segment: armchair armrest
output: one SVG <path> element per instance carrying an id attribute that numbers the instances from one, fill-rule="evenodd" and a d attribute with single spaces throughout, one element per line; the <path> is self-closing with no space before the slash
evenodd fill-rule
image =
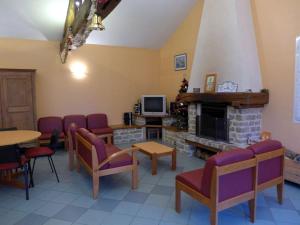
<path id="1" fill-rule="evenodd" d="M 112 138 L 113 134 L 111 133 L 106 134 L 98 135 L 99 138 L 107 138 L 107 142 L 108 144 L 112 144 Z"/>
<path id="2" fill-rule="evenodd" d="M 99 166 L 95 169 L 98 170 L 106 164 L 114 159 L 115 159 L 125 154 L 127 154 L 131 152 L 132 153 L 133 161 L 134 164 L 137 164 L 136 154 L 135 154 L 139 149 L 136 147 L 132 147 L 130 148 L 124 149 L 109 156 L 109 157 L 99 164 Z"/>

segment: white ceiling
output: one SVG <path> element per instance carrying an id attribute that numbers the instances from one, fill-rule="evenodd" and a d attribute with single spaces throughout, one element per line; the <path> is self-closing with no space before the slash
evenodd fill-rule
<path id="1" fill-rule="evenodd" d="M 95 44 L 119 46 L 149 48 L 160 48 L 181 23 L 198 0 L 122 0 L 115 10 L 104 20 L 106 31 L 93 31 L 87 41 L 90 44 Z M 68 0 L 21 0 L 1 0 L 0 7 L 0 37 L 40 40 L 61 40 L 68 4 Z"/>

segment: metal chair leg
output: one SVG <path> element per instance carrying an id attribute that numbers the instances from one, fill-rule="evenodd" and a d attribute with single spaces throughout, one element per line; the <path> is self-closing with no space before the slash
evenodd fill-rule
<path id="1" fill-rule="evenodd" d="M 29 200 L 29 190 L 28 175 L 28 166 L 26 163 L 23 167 L 24 173 L 23 171 L 24 175 L 25 185 L 26 196 L 26 200 Z"/>
<path id="2" fill-rule="evenodd" d="M 30 183 L 30 187 L 34 187 L 33 176 L 33 174 L 31 166 L 31 162 L 29 159 L 28 165 L 28 169 L 30 182 L 28 183 Z"/>
<path id="3" fill-rule="evenodd" d="M 36 158 L 34 158 L 34 160 L 32 170 L 32 174 L 33 176 L 35 166 Z"/>
<path id="4" fill-rule="evenodd" d="M 57 180 L 58 184 L 59 183 L 59 179 L 57 173 L 53 160 L 51 156 L 50 155 L 50 159 L 52 163 L 52 166 L 54 170 Z"/>
<path id="5" fill-rule="evenodd" d="M 53 167 L 50 161 L 50 157 L 48 155 L 47 159 L 48 157 L 48 160 L 52 173 L 54 172 Z"/>

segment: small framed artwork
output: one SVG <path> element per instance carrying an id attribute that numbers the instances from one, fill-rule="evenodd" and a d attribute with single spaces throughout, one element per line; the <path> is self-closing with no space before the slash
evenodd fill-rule
<path id="1" fill-rule="evenodd" d="M 175 55 L 175 59 L 174 63 L 175 65 L 175 69 L 176 71 L 185 70 L 187 69 L 187 54 L 183 53 L 185 54 L 181 54 Z"/>
<path id="2" fill-rule="evenodd" d="M 217 92 L 221 93 L 232 92 L 230 93 L 234 92 L 237 92 L 238 88 L 238 84 L 235 83 L 231 81 L 227 81 L 223 83 L 219 85 L 218 84 L 217 91 Z"/>
<path id="3" fill-rule="evenodd" d="M 204 92 L 208 93 L 212 93 L 215 92 L 216 88 L 216 86 L 217 74 L 215 73 L 210 73 L 212 74 L 207 74 L 205 78 L 205 83 Z"/>

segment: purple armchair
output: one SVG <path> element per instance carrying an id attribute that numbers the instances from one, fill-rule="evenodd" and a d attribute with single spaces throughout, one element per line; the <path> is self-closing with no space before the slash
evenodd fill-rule
<path id="1" fill-rule="evenodd" d="M 122 150 L 113 145 L 109 144 L 104 144 L 103 140 L 98 138 L 96 135 L 83 128 L 79 128 L 76 133 L 77 170 L 80 171 L 80 165 L 83 165 L 86 170 L 92 175 L 93 181 L 93 198 L 97 198 L 99 190 L 99 179 L 100 177 L 123 172 L 132 171 L 132 187 L 133 189 L 137 188 L 137 181 L 138 183 L 137 173 L 138 165 L 136 155 L 137 148 L 130 148 Z"/>
<path id="2" fill-rule="evenodd" d="M 265 189 L 269 188 L 273 186 L 277 186 L 277 195 L 278 201 L 281 205 L 283 201 L 284 171 L 284 149 L 282 145 L 279 141 L 269 139 L 255 144 L 248 147 L 255 155 L 257 159 L 258 163 L 258 191 L 261 191 Z"/>
<path id="3" fill-rule="evenodd" d="M 113 129 L 108 126 L 108 122 L 106 114 L 89 114 L 91 115 L 87 115 L 87 128 L 93 133 L 98 136 L 98 137 L 107 139 L 107 143 L 110 144 L 112 143 Z"/>
<path id="4" fill-rule="evenodd" d="M 63 120 L 64 128 L 64 133 L 67 134 L 68 130 L 69 127 L 71 123 L 75 123 L 78 128 L 86 128 L 86 117 L 83 115 L 66 115 L 68 116 L 64 116 Z"/>
<path id="5" fill-rule="evenodd" d="M 251 222 L 254 222 L 255 218 L 256 198 L 256 160 L 251 150 L 237 149 L 226 152 L 223 152 L 208 159 L 205 165 L 204 169 L 198 169 L 193 171 L 185 172 L 176 176 L 176 210 L 179 214 L 181 210 L 181 191 L 185 192 L 210 208 L 211 212 L 211 224 L 216 225 L 218 222 L 218 212 L 225 209 L 233 206 L 245 201 L 249 201 Z"/>
<path id="6" fill-rule="evenodd" d="M 73 147 L 72 151 L 74 151 L 75 147 L 75 144 L 74 141 L 72 146 L 69 146 L 69 142 L 68 138 L 69 138 L 68 132 L 69 126 L 73 123 L 79 128 L 86 128 L 86 117 L 83 115 L 66 115 L 68 116 L 64 116 L 63 121 L 63 125 L 65 137 L 65 148 L 69 150 L 70 150 L 70 147 Z"/>
<path id="7" fill-rule="evenodd" d="M 45 117 L 39 118 L 38 123 L 38 131 L 41 132 L 41 136 L 39 138 L 39 142 L 42 143 L 50 143 L 50 140 L 53 130 L 57 130 L 59 134 L 59 140 L 65 141 L 64 140 L 64 138 L 65 136 L 63 132 L 63 127 L 62 118 L 60 117 L 56 117 L 52 116 L 54 117 Z"/>

